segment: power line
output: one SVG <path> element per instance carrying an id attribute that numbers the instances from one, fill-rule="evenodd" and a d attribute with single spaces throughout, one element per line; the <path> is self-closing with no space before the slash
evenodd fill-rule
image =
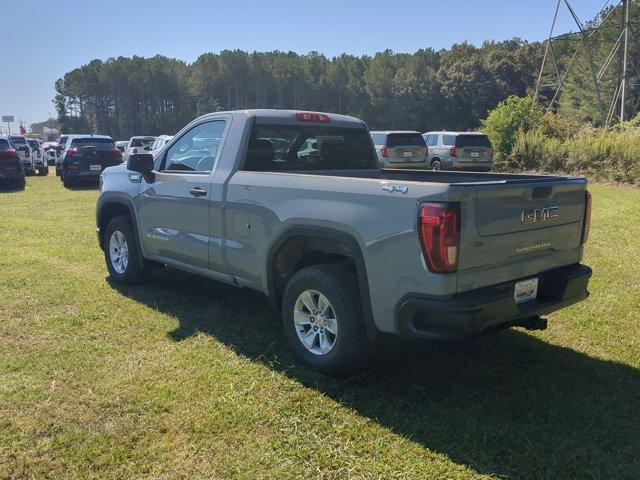
<path id="1" fill-rule="evenodd" d="M 580 20 L 569 0 L 558 0 L 555 6 L 552 23 L 536 83 L 535 94 L 536 102 L 551 111 L 555 108 L 571 74 L 585 75 L 575 71 L 578 58 L 586 58 L 589 74 L 581 81 L 591 83 L 595 94 L 596 106 L 600 116 L 600 122 L 605 125 L 610 125 L 615 118 L 622 122 L 637 112 L 640 99 L 636 83 L 629 82 L 631 68 L 640 77 L 640 71 L 636 59 L 637 45 L 633 55 L 630 50 L 630 42 L 632 38 L 637 44 L 638 39 L 639 22 L 630 20 L 630 11 L 632 0 L 606 1 L 592 21 L 584 23 Z M 562 6 L 567 10 L 579 30 L 555 35 L 555 29 Z M 597 34 L 614 30 L 619 32 L 604 58 L 596 60 L 598 48 L 611 40 Z M 615 78 L 616 84 L 610 95 L 608 108 L 604 109 L 605 93 L 601 90 L 605 82 L 612 82 Z M 567 58 L 567 47 L 574 52 Z M 614 23 L 617 14 L 621 17 L 619 23 Z M 558 51 L 558 44 L 562 46 L 562 56 Z M 553 93 L 545 96 L 542 91 L 549 91 Z M 578 41 L 577 45 L 571 46 L 572 41 Z M 634 100 L 630 102 L 630 96 L 635 96 Z M 615 58 L 619 59 L 616 65 Z"/>

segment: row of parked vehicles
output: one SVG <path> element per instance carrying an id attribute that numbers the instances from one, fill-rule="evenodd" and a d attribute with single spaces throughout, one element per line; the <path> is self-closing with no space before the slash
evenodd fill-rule
<path id="1" fill-rule="evenodd" d="M 422 134 L 416 131 L 372 131 L 371 135 L 379 162 L 384 168 L 416 168 L 421 169 L 444 170 L 490 171 L 493 166 L 493 149 L 489 139 L 485 134 L 478 132 L 433 131 Z"/>
<path id="2" fill-rule="evenodd" d="M 143 152 L 152 154 L 163 146 L 171 137 L 164 134 L 158 137 L 148 136 L 134 136 L 128 141 L 114 141 L 110 136 L 90 134 L 70 134 L 61 136 L 54 151 L 56 173 L 66 187 L 72 186 L 81 181 L 97 180 L 104 169 L 110 166 L 116 165 L 126 161 L 129 155 Z"/>
<path id="3" fill-rule="evenodd" d="M 9 184 L 16 188 L 24 188 L 26 176 L 38 174 L 43 176 L 48 175 L 48 164 L 45 153 L 45 150 L 40 140 L 26 137 L 22 135 L 0 135 L 0 183 Z"/>

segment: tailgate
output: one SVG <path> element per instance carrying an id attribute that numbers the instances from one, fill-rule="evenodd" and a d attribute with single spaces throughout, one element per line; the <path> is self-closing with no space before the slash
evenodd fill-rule
<path id="1" fill-rule="evenodd" d="M 462 205 L 462 227 L 459 260 L 459 272 L 484 272 L 485 278 L 469 277 L 461 283 L 463 287 L 493 284 L 579 261 L 581 254 L 581 241 L 585 202 L 586 180 L 579 178 L 561 178 L 552 180 L 544 179 L 537 181 L 518 181 L 465 187 L 465 200 Z M 487 274 L 487 270 L 501 270 L 500 275 Z"/>

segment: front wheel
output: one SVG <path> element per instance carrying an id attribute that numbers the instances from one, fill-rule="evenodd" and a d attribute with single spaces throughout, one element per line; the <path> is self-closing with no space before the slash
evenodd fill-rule
<path id="1" fill-rule="evenodd" d="M 292 350 L 303 363 L 319 370 L 327 372 L 346 372 L 355 370 L 362 366 L 368 358 L 372 348 L 366 332 L 357 285 L 357 279 L 351 271 L 342 266 L 330 264 L 323 264 L 307 267 L 297 272 L 291 279 L 285 290 L 282 302 L 282 313 L 284 330 Z"/>
<path id="2" fill-rule="evenodd" d="M 106 230 L 103 245 L 106 264 L 111 278 L 115 283 L 129 285 L 139 283 L 143 278 L 143 270 L 141 264 L 140 254 L 133 229 L 129 218 L 125 216 L 116 216 L 109 223 Z"/>

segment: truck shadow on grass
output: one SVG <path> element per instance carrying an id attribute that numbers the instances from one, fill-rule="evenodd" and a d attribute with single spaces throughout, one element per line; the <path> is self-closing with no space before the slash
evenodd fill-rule
<path id="1" fill-rule="evenodd" d="M 440 344 L 389 337 L 378 350 L 369 369 L 360 375 L 348 378 L 337 378 L 321 375 L 298 364 L 285 345 L 279 317 L 266 298 L 254 292 L 223 285 L 173 270 L 155 272 L 149 285 L 142 287 L 116 287 L 122 294 L 176 318 L 180 326 L 167 334 L 177 342 L 200 332 L 214 337 L 241 355 L 278 371 L 322 393 L 396 433 L 479 473 L 521 478 L 636 478 L 640 469 L 640 372 L 626 365 L 596 359 L 570 349 L 549 344 L 519 330 L 508 330 L 458 344 Z"/>

